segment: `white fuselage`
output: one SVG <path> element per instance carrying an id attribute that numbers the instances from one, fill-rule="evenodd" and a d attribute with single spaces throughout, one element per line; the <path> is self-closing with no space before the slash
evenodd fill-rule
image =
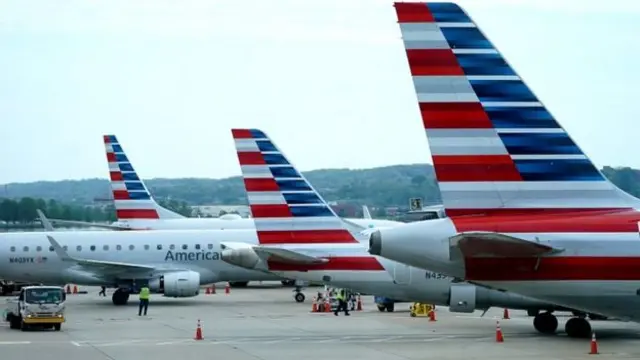
<path id="1" fill-rule="evenodd" d="M 574 309 L 620 319 L 640 322 L 640 280 L 629 279 L 621 280 L 563 280 L 563 272 L 580 271 L 579 267 L 560 270 L 553 280 L 537 280 L 533 279 L 512 281 L 506 280 L 491 280 L 473 279 L 473 282 L 492 288 L 509 291 Z M 449 238 L 458 233 L 451 219 L 445 218 L 421 222 L 411 223 L 401 227 L 381 229 L 378 238 L 375 233 L 371 238 L 369 251 L 387 258 L 420 268 L 438 272 L 464 279 L 468 279 L 465 268 L 465 263 L 451 258 Z M 550 258 L 558 256 L 568 257 L 597 258 L 615 258 L 627 261 L 634 258 L 640 260 L 640 240 L 638 232 L 633 233 L 550 233 L 512 234 L 514 236 L 565 250 L 559 254 L 544 256 Z M 624 277 L 625 268 L 619 268 L 617 276 Z M 494 271 L 510 272 L 519 270 L 503 268 Z M 602 271 L 611 271 L 611 266 L 603 266 Z"/>
<path id="2" fill-rule="evenodd" d="M 52 235 L 67 251 L 70 256 L 75 258 L 154 266 L 160 274 L 163 269 L 182 269 L 195 271 L 201 274 L 201 284 L 223 281 L 281 280 L 276 275 L 250 270 L 228 264 L 220 259 L 220 241 L 239 241 L 257 244 L 256 231 L 246 230 L 167 230 L 165 231 L 142 231 L 122 232 L 100 231 L 68 231 L 17 233 L 0 234 L 0 278 L 49 284 L 112 285 L 114 281 L 102 279 L 98 274 L 92 274 L 82 270 L 72 262 L 63 262 L 52 249 L 46 235 Z"/>

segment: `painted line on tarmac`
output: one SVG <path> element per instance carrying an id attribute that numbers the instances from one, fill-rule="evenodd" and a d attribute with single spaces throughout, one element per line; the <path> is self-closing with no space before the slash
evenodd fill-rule
<path id="1" fill-rule="evenodd" d="M 33 343 L 30 341 L 0 341 L 0 345 L 25 345 Z"/>

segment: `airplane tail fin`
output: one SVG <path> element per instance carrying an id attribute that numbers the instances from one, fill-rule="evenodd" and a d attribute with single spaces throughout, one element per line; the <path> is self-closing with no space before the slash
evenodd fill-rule
<path id="1" fill-rule="evenodd" d="M 426 131 L 437 179 L 448 216 L 454 216 L 485 213 L 521 213 L 555 209 L 561 212 L 614 209 L 627 209 L 638 205 L 638 199 L 627 194 L 608 181 L 574 142 L 463 9 L 453 3 L 396 3 L 395 7 L 424 127 Z"/>
<path id="2" fill-rule="evenodd" d="M 344 223 L 304 177 L 289 161 L 263 131 L 256 129 L 232 129 L 234 140 L 252 215 L 261 244 L 348 244 L 357 242 L 349 226 Z"/>
<path id="3" fill-rule="evenodd" d="M 138 176 L 132 165 L 115 135 L 103 135 L 110 175 L 110 182 L 118 221 L 124 221 L 158 219 L 172 219 L 183 218 L 185 217 L 160 206 L 152 197 L 144 183 Z"/>

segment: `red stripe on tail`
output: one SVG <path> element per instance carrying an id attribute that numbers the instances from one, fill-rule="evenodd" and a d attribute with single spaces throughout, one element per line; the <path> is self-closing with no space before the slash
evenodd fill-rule
<path id="1" fill-rule="evenodd" d="M 116 162 L 116 158 L 114 153 L 112 152 L 107 152 L 106 155 L 108 162 Z"/>
<path id="2" fill-rule="evenodd" d="M 283 263 L 271 260 L 268 261 L 269 270 L 274 271 L 384 271 L 385 269 L 377 259 L 371 256 L 361 257 L 352 257 L 343 256 L 339 257 L 331 257 L 327 263 L 314 265 L 304 265 Z"/>
<path id="3" fill-rule="evenodd" d="M 109 144 L 111 143 L 110 139 L 108 135 L 103 135 L 103 141 L 105 144 Z"/>
<path id="4" fill-rule="evenodd" d="M 599 211 L 587 210 L 583 212 L 563 213 L 559 211 L 551 210 L 547 212 L 513 215 L 472 216 L 452 217 L 448 209 L 446 215 L 450 216 L 458 232 L 473 231 L 487 231 L 503 233 L 637 233 L 640 219 L 640 212 L 632 210 L 608 210 Z"/>
<path id="5" fill-rule="evenodd" d="M 293 216 L 287 204 L 274 204 L 264 205 L 250 205 L 251 213 L 253 218 L 289 218 Z"/>
<path id="6" fill-rule="evenodd" d="M 270 231 L 258 230 L 257 234 L 260 244 L 322 244 L 359 243 L 347 230 L 307 230 L 285 231 Z"/>
<path id="7" fill-rule="evenodd" d="M 521 176 L 514 163 L 509 155 L 439 155 L 432 155 L 434 166 L 438 181 L 449 181 L 453 182 L 472 181 L 523 181 Z"/>
<path id="8" fill-rule="evenodd" d="M 252 139 L 253 137 L 249 129 L 232 129 L 232 135 L 234 139 Z"/>
<path id="9" fill-rule="evenodd" d="M 110 180 L 113 181 L 123 181 L 123 176 L 121 172 L 119 171 L 111 171 L 110 174 Z"/>
<path id="10" fill-rule="evenodd" d="M 130 198 L 129 194 L 127 190 L 113 190 L 113 196 L 114 200 L 130 200 Z"/>
<path id="11" fill-rule="evenodd" d="M 408 49 L 406 51 L 411 73 L 414 76 L 465 76 L 464 72 L 459 65 L 455 56 L 450 49 Z"/>
<path id="12" fill-rule="evenodd" d="M 397 2 L 394 4 L 398 19 L 398 22 L 434 22 L 435 20 L 432 14 L 425 3 L 399 3 Z"/>
<path id="13" fill-rule="evenodd" d="M 603 281 L 636 281 L 640 280 L 640 257 L 606 257 L 569 256 L 565 257 L 540 257 L 540 263 L 536 266 L 537 258 L 465 258 L 466 279 L 474 281 Z"/>
<path id="14" fill-rule="evenodd" d="M 264 159 L 264 158 L 260 152 L 237 152 L 240 165 L 265 165 L 266 163 Z"/>
<path id="15" fill-rule="evenodd" d="M 419 104 L 423 122 L 425 129 L 488 129 L 493 128 L 493 124 L 480 103 L 476 102 L 464 103 L 457 103 L 421 103 Z"/>
<path id="16" fill-rule="evenodd" d="M 118 219 L 159 219 L 159 215 L 155 209 L 119 209 L 115 211 Z"/>
<path id="17" fill-rule="evenodd" d="M 246 192 L 262 192 L 281 191 L 275 179 L 271 178 L 254 178 L 250 179 L 246 178 L 244 179 L 245 189 Z"/>

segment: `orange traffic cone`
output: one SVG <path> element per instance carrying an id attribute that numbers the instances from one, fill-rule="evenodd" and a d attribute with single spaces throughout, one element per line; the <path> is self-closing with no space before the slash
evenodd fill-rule
<path id="1" fill-rule="evenodd" d="M 434 322 L 437 321 L 436 318 L 435 312 L 432 308 L 428 313 L 429 320 L 430 322 Z"/>
<path id="2" fill-rule="evenodd" d="M 207 287 L 205 293 L 205 294 L 210 295 L 211 293 L 211 288 L 209 287 Z"/>
<path id="3" fill-rule="evenodd" d="M 503 334 L 500 327 L 499 321 L 497 321 L 496 332 L 496 342 L 504 342 L 504 339 Z"/>
<path id="4" fill-rule="evenodd" d="M 78 294 L 78 289 L 77 285 L 74 285 L 73 290 L 73 294 Z"/>
<path id="5" fill-rule="evenodd" d="M 70 285 L 67 285 L 66 288 L 66 294 L 71 294 L 71 289 Z"/>
<path id="6" fill-rule="evenodd" d="M 196 333 L 194 340 L 204 340 L 202 333 L 201 325 L 200 323 L 200 319 L 198 319 Z"/>
<path id="7" fill-rule="evenodd" d="M 595 332 L 593 332 L 592 335 L 590 346 L 590 350 L 589 354 L 599 354 L 598 349 L 597 341 L 596 340 Z"/>
<path id="8" fill-rule="evenodd" d="M 230 285 L 228 281 L 225 286 L 225 294 L 230 294 Z"/>
<path id="9" fill-rule="evenodd" d="M 362 311 L 363 310 L 362 306 L 362 302 L 361 297 L 362 296 L 358 295 L 357 302 L 357 306 L 356 310 L 358 311 Z"/>
<path id="10" fill-rule="evenodd" d="M 331 303 L 329 299 L 326 299 L 325 302 L 325 312 L 330 313 L 331 311 Z"/>
<path id="11" fill-rule="evenodd" d="M 215 283 L 214 283 L 211 288 L 211 294 L 216 294 L 216 287 Z"/>
<path id="12" fill-rule="evenodd" d="M 510 319 L 509 314 L 509 312 L 507 308 L 504 308 L 503 315 L 503 319 Z"/>
<path id="13" fill-rule="evenodd" d="M 312 302 L 312 308 L 311 312 L 318 312 L 318 305 L 316 299 L 316 297 L 313 297 Z"/>

